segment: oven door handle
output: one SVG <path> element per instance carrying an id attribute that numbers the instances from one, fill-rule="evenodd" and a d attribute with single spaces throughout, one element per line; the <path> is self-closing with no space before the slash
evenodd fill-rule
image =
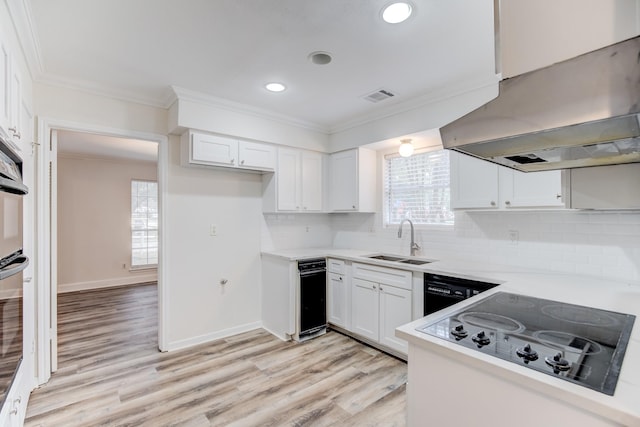
<path id="1" fill-rule="evenodd" d="M 26 195 L 28 192 L 28 188 L 21 182 L 10 179 L 0 176 L 0 190 L 5 192 L 22 195 Z"/>
<path id="2" fill-rule="evenodd" d="M 23 255 L 18 257 L 12 262 L 1 269 L 0 270 L 0 280 L 2 280 L 12 276 L 21 272 L 28 266 L 29 262 L 29 258 Z"/>

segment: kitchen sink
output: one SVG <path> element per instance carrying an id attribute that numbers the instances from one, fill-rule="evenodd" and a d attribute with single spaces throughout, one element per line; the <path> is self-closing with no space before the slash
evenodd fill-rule
<path id="1" fill-rule="evenodd" d="M 406 258 L 393 256 L 385 255 L 373 255 L 371 256 L 367 256 L 367 258 L 376 259 L 387 261 L 401 261 L 405 259 Z"/>
<path id="2" fill-rule="evenodd" d="M 398 261 L 401 263 L 411 264 L 415 265 L 419 265 L 426 264 L 432 262 L 432 261 L 423 260 L 413 259 L 405 259 Z"/>
<path id="3" fill-rule="evenodd" d="M 433 260 L 429 260 L 403 257 L 390 255 L 379 254 L 374 255 L 370 255 L 365 257 L 367 258 L 374 259 L 393 262 L 416 265 L 421 265 L 433 262 Z"/>

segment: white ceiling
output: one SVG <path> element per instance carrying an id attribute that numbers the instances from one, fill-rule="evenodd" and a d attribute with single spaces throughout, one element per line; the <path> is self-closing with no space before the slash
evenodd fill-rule
<path id="1" fill-rule="evenodd" d="M 70 131 L 58 131 L 58 153 L 62 155 L 70 155 L 94 158 L 123 159 L 150 162 L 157 162 L 158 144 L 155 142 L 78 132 Z"/>
<path id="2" fill-rule="evenodd" d="M 262 109 L 303 122 L 329 133 L 384 115 L 386 111 L 399 111 L 403 104 L 415 105 L 416 99 L 424 101 L 432 94 L 441 97 L 447 88 L 457 90 L 494 77 L 493 0 L 413 0 L 415 14 L 406 23 L 391 25 L 380 20 L 381 9 L 389 0 L 128 0 L 27 0 L 38 49 L 39 81 L 68 85 L 167 108 L 173 86 Z M 374 104 L 361 97 L 382 88 L 395 92 L 394 98 Z M 314 50 L 332 53 L 333 61 L 325 66 L 314 65 L 307 58 Z M 281 94 L 268 93 L 262 86 L 272 80 L 284 82 L 289 88 Z"/>

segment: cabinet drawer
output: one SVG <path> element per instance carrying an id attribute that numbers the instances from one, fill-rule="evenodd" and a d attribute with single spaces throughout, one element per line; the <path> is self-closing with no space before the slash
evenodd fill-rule
<path id="1" fill-rule="evenodd" d="M 412 272 L 410 271 L 389 268 L 373 265 L 357 263 L 353 263 L 352 268 L 353 277 L 380 283 L 399 287 L 405 289 L 411 290 L 412 286 Z"/>
<path id="2" fill-rule="evenodd" d="M 344 260 L 338 259 L 329 258 L 327 262 L 327 267 L 329 272 L 340 274 L 345 274 L 346 270 L 346 265 Z"/>

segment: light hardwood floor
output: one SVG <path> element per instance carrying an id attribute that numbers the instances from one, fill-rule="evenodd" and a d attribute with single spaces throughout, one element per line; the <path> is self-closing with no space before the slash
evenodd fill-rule
<path id="1" fill-rule="evenodd" d="M 248 426 L 405 426 L 407 368 L 405 363 L 333 331 L 302 344 L 281 341 L 263 330 L 257 330 L 180 351 L 161 353 L 157 351 L 157 296 L 155 283 L 138 286 L 64 294 L 59 296 L 59 370 L 53 374 L 49 382 L 31 394 L 25 426 L 225 426 L 229 425 Z"/>

